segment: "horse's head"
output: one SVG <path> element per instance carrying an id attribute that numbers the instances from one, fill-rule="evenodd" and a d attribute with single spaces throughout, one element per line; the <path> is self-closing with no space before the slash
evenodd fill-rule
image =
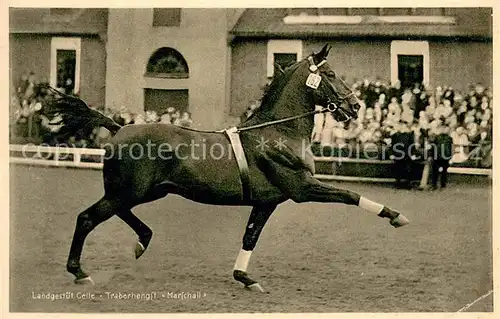
<path id="1" fill-rule="evenodd" d="M 314 103 L 329 109 L 336 120 L 344 122 L 357 117 L 357 112 L 360 107 L 360 101 L 351 89 L 331 68 L 326 59 L 330 50 L 330 48 L 327 43 L 319 53 L 313 54 L 307 58 L 309 65 L 309 74 L 306 81 L 306 85 L 313 91 Z"/>
<path id="2" fill-rule="evenodd" d="M 357 117 L 357 112 L 360 107 L 360 101 L 349 87 L 331 68 L 326 60 L 330 49 L 326 44 L 321 51 L 288 67 L 284 71 L 280 67 L 276 67 L 276 73 L 263 97 L 259 109 L 241 126 L 250 126 L 271 120 L 281 120 L 291 115 L 298 116 L 308 114 L 314 106 L 319 105 L 328 109 L 336 120 L 344 122 Z M 304 126 L 311 126 L 310 121 Z M 311 117 L 305 121 L 313 119 Z"/>

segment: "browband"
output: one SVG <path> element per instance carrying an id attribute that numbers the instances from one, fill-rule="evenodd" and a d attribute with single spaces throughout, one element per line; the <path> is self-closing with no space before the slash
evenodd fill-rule
<path id="1" fill-rule="evenodd" d="M 310 65 L 309 68 L 310 71 L 315 73 L 316 72 L 318 71 L 319 67 L 320 67 L 328 61 L 324 60 L 323 60 L 318 64 L 317 65 L 315 64 L 312 56 L 309 56 L 308 59 Z"/>

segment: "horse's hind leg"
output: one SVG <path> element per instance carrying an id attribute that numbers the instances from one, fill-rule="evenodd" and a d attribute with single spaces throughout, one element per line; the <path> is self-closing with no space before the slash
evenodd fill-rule
<path id="1" fill-rule="evenodd" d="M 243 238 L 243 244 L 234 266 L 233 275 L 236 280 L 244 284 L 246 288 L 262 292 L 264 291 L 259 284 L 248 276 L 247 269 L 251 254 L 257 243 L 258 239 L 265 224 L 276 207 L 276 205 L 267 205 L 253 208 L 250 215 Z"/>
<path id="2" fill-rule="evenodd" d="M 138 236 L 138 241 L 136 245 L 135 252 L 135 256 L 137 260 L 143 253 L 144 253 L 148 246 L 152 237 L 153 233 L 150 227 L 149 227 L 144 223 L 136 216 L 132 212 L 130 209 L 129 210 L 125 210 L 117 212 L 117 216 L 124 221 L 127 225 L 131 227 Z"/>
<path id="3" fill-rule="evenodd" d="M 136 259 L 142 256 L 149 244 L 153 234 L 151 228 L 144 223 L 135 215 L 134 215 L 130 209 L 126 209 L 116 213 L 118 217 L 124 221 L 127 225 L 131 227 L 138 236 L 138 241 L 135 248 L 135 255 Z M 168 183 L 164 183 L 153 187 L 140 199 L 134 205 L 145 203 L 157 200 L 164 197 L 168 195 L 169 191 L 173 189 L 172 185 Z"/>
<path id="4" fill-rule="evenodd" d="M 89 281 L 92 282 L 90 278 L 82 269 L 80 265 L 80 260 L 84 242 L 88 234 L 99 224 L 113 216 L 117 212 L 123 209 L 123 203 L 118 199 L 110 199 L 105 196 L 86 210 L 79 214 L 77 220 L 72 242 L 67 263 L 67 271 L 75 276 L 75 283 L 84 283 Z"/>

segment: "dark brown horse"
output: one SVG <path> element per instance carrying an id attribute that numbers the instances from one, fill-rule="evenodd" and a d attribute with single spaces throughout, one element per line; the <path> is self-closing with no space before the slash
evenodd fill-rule
<path id="1" fill-rule="evenodd" d="M 152 237 L 152 230 L 132 213 L 131 209 L 137 205 L 159 199 L 171 193 L 202 203 L 218 205 L 236 205 L 253 207 L 244 233 L 242 247 L 235 263 L 233 277 L 248 288 L 262 291 L 261 286 L 247 275 L 247 266 L 260 234 L 267 220 L 279 204 L 289 199 L 299 203 L 311 201 L 356 205 L 378 216 L 388 218 L 394 227 L 406 225 L 409 221 L 401 214 L 350 191 L 340 189 L 314 179 L 314 161 L 308 150 L 313 123 L 315 105 L 327 107 L 338 120 L 348 120 L 356 115 L 359 101 L 350 89 L 334 72 L 326 62 L 329 49 L 326 45 L 320 52 L 298 62 L 276 75 L 264 96 L 260 108 L 247 120 L 238 127 L 242 146 L 247 163 L 246 178 L 243 178 L 227 135 L 221 132 L 203 132 L 165 124 L 130 125 L 122 127 L 109 118 L 90 108 L 81 100 L 63 96 L 56 100 L 55 108 L 63 117 L 66 130 L 76 130 L 82 127 L 104 126 L 116 135 L 106 147 L 103 171 L 105 194 L 102 198 L 78 216 L 66 269 L 76 277 L 75 283 L 93 282 L 81 268 L 80 259 L 86 236 L 98 225 L 116 214 L 137 233 L 138 241 L 135 252 L 137 259 L 142 255 L 148 246 Z"/>

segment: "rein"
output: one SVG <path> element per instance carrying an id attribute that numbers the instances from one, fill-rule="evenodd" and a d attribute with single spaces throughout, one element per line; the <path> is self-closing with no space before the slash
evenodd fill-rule
<path id="1" fill-rule="evenodd" d="M 289 117 L 282 119 L 267 122 L 250 126 L 246 127 L 239 128 L 235 131 L 237 132 L 241 132 L 269 126 L 278 124 L 291 121 L 312 115 L 318 114 L 321 113 L 332 112 L 338 108 L 333 102 L 331 102 L 328 107 L 321 110 L 317 110 L 308 112 L 294 116 Z M 330 109 L 330 105 L 335 107 L 334 110 Z"/>

